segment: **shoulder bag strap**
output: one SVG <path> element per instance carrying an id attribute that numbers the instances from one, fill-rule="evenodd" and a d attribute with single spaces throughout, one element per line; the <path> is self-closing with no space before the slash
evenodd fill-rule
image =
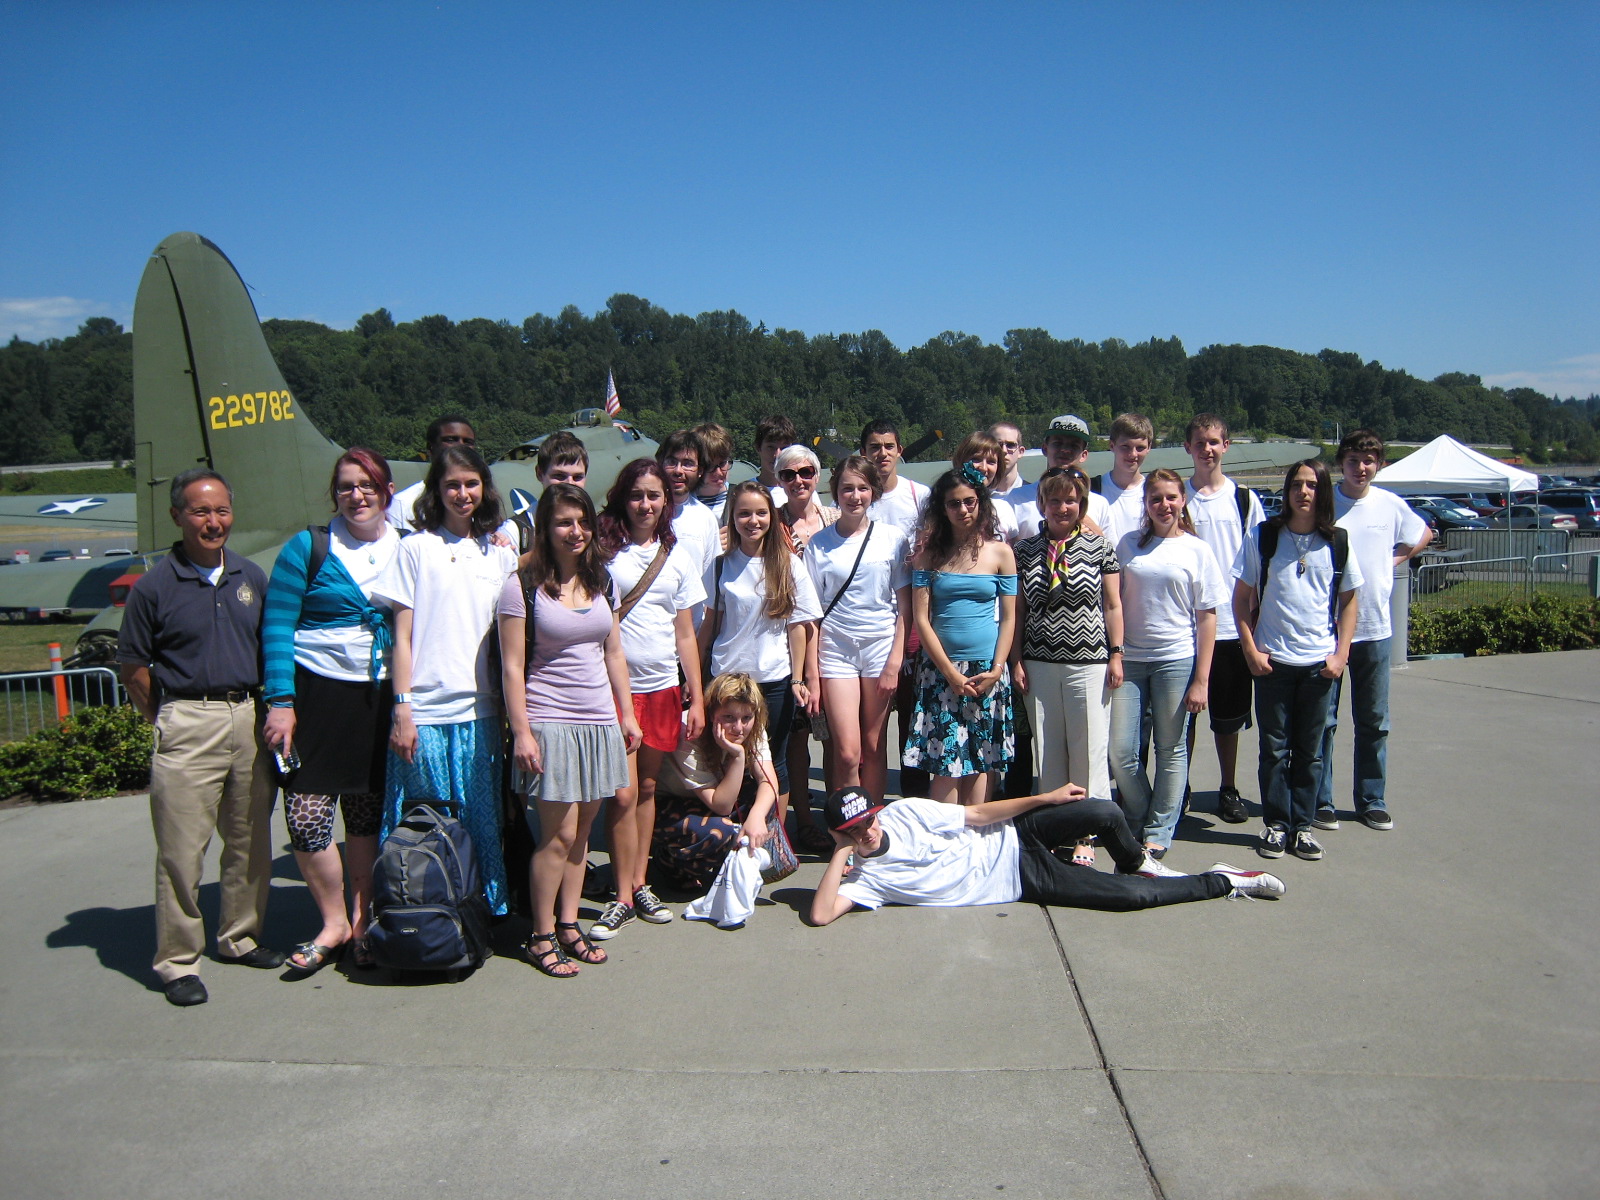
<path id="1" fill-rule="evenodd" d="M 668 548 L 663 544 L 658 543 L 658 548 L 646 571 L 637 582 L 621 600 L 616 609 L 619 620 L 625 619 L 631 610 L 642 598 L 659 575 L 668 556 Z"/>
<path id="2" fill-rule="evenodd" d="M 1276 552 L 1279 540 L 1280 526 L 1272 522 L 1268 522 L 1259 526 L 1259 554 L 1260 560 L 1259 599 L 1264 597 L 1265 589 L 1272 559 Z"/>
<path id="3" fill-rule="evenodd" d="M 819 624 L 826 619 L 848 589 L 860 565 L 875 523 L 870 520 L 857 556 L 847 577 L 824 610 L 819 620 Z"/>
<path id="4" fill-rule="evenodd" d="M 310 540 L 310 548 L 306 576 L 307 586 L 313 583 L 330 552 L 331 535 L 329 525 L 308 525 L 307 530 Z"/>

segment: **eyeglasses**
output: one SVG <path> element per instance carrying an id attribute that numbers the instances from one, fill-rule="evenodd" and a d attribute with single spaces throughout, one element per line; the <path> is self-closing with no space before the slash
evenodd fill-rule
<path id="1" fill-rule="evenodd" d="M 378 495 L 378 488 L 374 483 L 366 482 L 367 483 L 344 484 L 337 485 L 334 490 L 336 496 L 346 498 L 358 493 L 364 496 L 370 497 Z"/>
<path id="2" fill-rule="evenodd" d="M 1025 448 L 1021 442 L 1009 441 L 1001 441 L 999 444 L 1003 451 L 1020 451 Z"/>
<path id="3" fill-rule="evenodd" d="M 944 503 L 946 508 L 957 511 L 976 510 L 980 502 L 978 496 L 964 498 L 948 497 Z"/>
<path id="4" fill-rule="evenodd" d="M 780 482 L 792 482 L 798 479 L 810 480 L 815 478 L 817 471 L 814 467 L 807 466 L 799 468 L 784 469 L 777 472 Z"/>

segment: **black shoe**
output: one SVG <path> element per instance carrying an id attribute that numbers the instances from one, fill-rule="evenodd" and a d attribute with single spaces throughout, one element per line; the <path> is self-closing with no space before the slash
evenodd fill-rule
<path id="1" fill-rule="evenodd" d="M 1320 860 L 1324 854 L 1323 848 L 1307 830 L 1299 830 L 1293 836 L 1289 849 L 1296 856 L 1309 861 Z"/>
<path id="2" fill-rule="evenodd" d="M 1341 828 L 1336 809 L 1330 808 L 1319 808 L 1315 810 L 1312 822 L 1313 826 L 1322 830 L 1335 831 Z"/>
<path id="3" fill-rule="evenodd" d="M 190 974 L 174 979 L 164 984 L 164 994 L 169 1003 L 176 1006 L 193 1006 L 206 1003 L 208 999 L 208 993 L 199 976 Z"/>
<path id="4" fill-rule="evenodd" d="M 1237 789 L 1232 787 L 1219 788 L 1218 797 L 1218 813 L 1222 820 L 1228 823 L 1243 823 L 1249 820 L 1248 812 Z"/>
<path id="5" fill-rule="evenodd" d="M 287 958 L 286 952 L 258 946 L 241 955 L 226 955 L 219 952 L 216 957 L 219 962 L 226 964 L 243 965 L 260 969 L 276 969 L 283 966 Z"/>
<path id="6" fill-rule="evenodd" d="M 1359 819 L 1370 828 L 1376 830 L 1391 830 L 1393 826 L 1393 821 L 1386 809 L 1379 807 L 1373 807 L 1359 814 Z"/>
<path id="7" fill-rule="evenodd" d="M 1288 841 L 1288 833 L 1285 829 L 1274 827 L 1269 827 L 1264 830 L 1257 848 L 1258 855 L 1268 858 L 1280 858 L 1284 855 Z"/>
<path id="8" fill-rule="evenodd" d="M 1146 846 L 1146 852 L 1149 857 L 1157 861 L 1163 860 L 1167 853 L 1168 847 L 1152 847 Z"/>

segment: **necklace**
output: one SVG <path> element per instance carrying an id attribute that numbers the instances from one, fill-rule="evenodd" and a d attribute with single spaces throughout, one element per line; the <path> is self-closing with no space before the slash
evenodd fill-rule
<path id="1" fill-rule="evenodd" d="M 1315 534 L 1300 535 L 1290 530 L 1290 535 L 1293 540 L 1295 549 L 1298 555 L 1297 570 L 1297 576 L 1303 577 L 1307 571 L 1306 557 L 1314 545 Z M 1303 543 L 1301 540 L 1303 535 L 1306 539 Z"/>

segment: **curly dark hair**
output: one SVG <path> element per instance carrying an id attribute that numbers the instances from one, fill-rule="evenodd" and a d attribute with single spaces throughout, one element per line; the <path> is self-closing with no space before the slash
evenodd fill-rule
<path id="1" fill-rule="evenodd" d="M 973 484 L 961 471 L 951 470 L 942 474 L 935 483 L 924 510 L 919 529 L 918 540 L 924 547 L 928 556 L 929 569 L 937 569 L 950 561 L 961 547 L 961 542 L 949 518 L 945 505 L 947 497 L 957 486 L 973 490 L 978 498 L 977 535 L 982 540 L 1000 540 L 996 516 L 988 488 L 981 483 Z"/>

